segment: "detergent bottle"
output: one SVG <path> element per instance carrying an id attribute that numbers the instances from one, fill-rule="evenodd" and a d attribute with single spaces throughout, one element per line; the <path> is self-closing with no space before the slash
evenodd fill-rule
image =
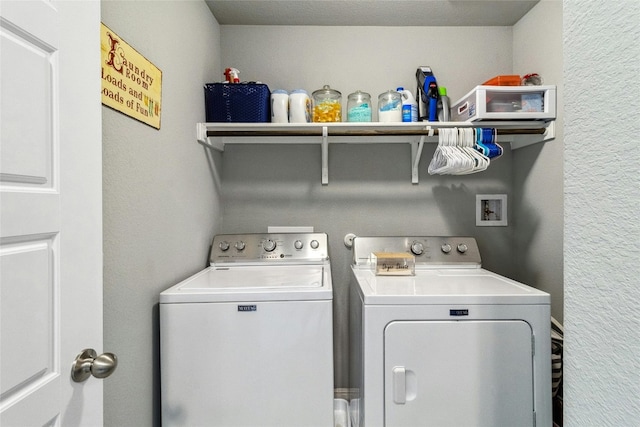
<path id="1" fill-rule="evenodd" d="M 446 122 L 450 121 L 450 101 L 447 95 L 447 91 L 446 87 L 439 86 L 438 90 L 440 95 L 438 103 L 438 121 Z"/>
<path id="2" fill-rule="evenodd" d="M 398 87 L 397 90 L 402 96 L 402 122 L 418 122 L 418 106 L 417 102 L 410 91 L 405 89 L 402 87 Z"/>

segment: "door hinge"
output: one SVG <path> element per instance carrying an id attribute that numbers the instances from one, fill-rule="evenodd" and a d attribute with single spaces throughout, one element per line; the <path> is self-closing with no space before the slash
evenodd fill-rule
<path id="1" fill-rule="evenodd" d="M 536 423 L 537 419 L 536 417 L 536 413 L 534 410 L 533 415 L 533 427 L 536 427 Z"/>

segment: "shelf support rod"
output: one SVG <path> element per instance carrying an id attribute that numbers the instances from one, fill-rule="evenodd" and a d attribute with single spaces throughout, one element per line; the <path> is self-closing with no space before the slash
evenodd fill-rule
<path id="1" fill-rule="evenodd" d="M 424 145 L 426 135 L 422 135 L 419 142 L 411 142 L 411 156 L 412 178 L 412 184 L 419 184 L 419 166 L 421 155 Z M 426 126 L 425 130 L 428 131 L 428 136 L 433 136 L 435 130 L 430 126 Z"/>
<path id="2" fill-rule="evenodd" d="M 322 177 L 321 179 L 322 185 L 328 185 L 329 178 L 328 171 L 328 127 L 323 125 L 322 132 L 322 141 L 321 145 L 322 155 Z"/>

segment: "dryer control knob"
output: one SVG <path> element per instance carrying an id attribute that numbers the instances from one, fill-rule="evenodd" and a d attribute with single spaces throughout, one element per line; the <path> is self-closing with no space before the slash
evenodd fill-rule
<path id="1" fill-rule="evenodd" d="M 468 249 L 467 245 L 463 243 L 457 245 L 457 251 L 462 254 L 464 254 Z"/>
<path id="2" fill-rule="evenodd" d="M 296 240 L 294 243 L 294 247 L 299 250 L 303 248 L 303 242 L 300 240 Z"/>
<path id="3" fill-rule="evenodd" d="M 223 241 L 219 243 L 219 247 L 223 252 L 228 250 L 230 246 L 230 245 L 227 241 Z"/>
<path id="4" fill-rule="evenodd" d="M 419 255 L 423 254 L 424 250 L 424 247 L 422 243 L 418 242 L 413 242 L 410 248 L 412 253 L 415 255 Z"/>
<path id="5" fill-rule="evenodd" d="M 447 243 L 446 243 L 441 246 L 441 248 L 442 252 L 446 254 L 450 253 L 452 249 L 451 245 Z"/>
<path id="6" fill-rule="evenodd" d="M 318 249 L 319 245 L 319 242 L 316 240 L 312 240 L 310 243 L 311 248 L 314 249 Z"/>
<path id="7" fill-rule="evenodd" d="M 272 252 L 276 247 L 277 246 L 276 242 L 270 239 L 263 241 L 263 249 L 268 252 Z"/>
<path id="8" fill-rule="evenodd" d="M 239 251 L 240 251 L 244 250 L 246 246 L 245 242 L 241 241 L 239 241 L 235 243 L 235 248 Z"/>

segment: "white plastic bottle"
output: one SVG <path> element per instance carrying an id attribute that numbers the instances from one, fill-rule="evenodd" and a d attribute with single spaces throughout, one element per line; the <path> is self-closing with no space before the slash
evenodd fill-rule
<path id="1" fill-rule="evenodd" d="M 402 96 L 402 122 L 418 122 L 418 106 L 417 102 L 412 94 L 409 90 L 406 90 L 402 87 L 398 87 L 397 90 Z"/>

